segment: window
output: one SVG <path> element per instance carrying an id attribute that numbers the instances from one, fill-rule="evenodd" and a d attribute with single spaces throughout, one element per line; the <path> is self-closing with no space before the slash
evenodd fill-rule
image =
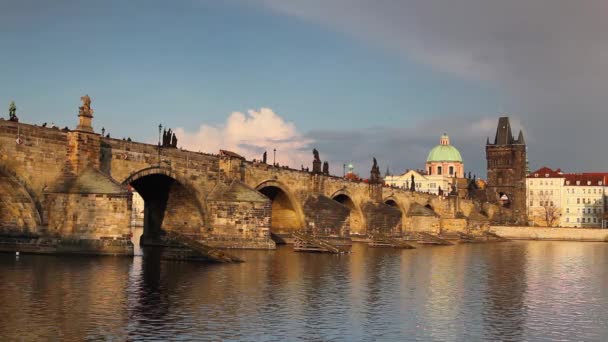
<path id="1" fill-rule="evenodd" d="M 580 222 L 580 218 L 577 218 L 577 222 Z"/>
<path id="2" fill-rule="evenodd" d="M 454 173 L 454 168 L 453 166 L 449 166 L 449 175 L 453 175 Z"/>
<path id="3" fill-rule="evenodd" d="M 554 202 L 552 200 L 550 203 L 550 206 L 554 206 Z"/>
<path id="4" fill-rule="evenodd" d="M 577 204 L 580 204 L 580 198 L 577 198 Z"/>
<path id="5" fill-rule="evenodd" d="M 429 167 L 428 172 L 429 175 L 433 174 L 432 173 L 432 167 Z"/>
<path id="6" fill-rule="evenodd" d="M 568 207 L 567 209 L 566 207 L 566 213 L 569 213 L 570 212 Z"/>
<path id="7" fill-rule="evenodd" d="M 442 175 L 442 168 L 443 167 L 439 166 L 437 168 L 437 173 L 438 175 Z"/>
<path id="8" fill-rule="evenodd" d="M 530 200 L 530 205 L 531 207 L 535 205 L 533 203 L 535 202 L 531 201 Z"/>

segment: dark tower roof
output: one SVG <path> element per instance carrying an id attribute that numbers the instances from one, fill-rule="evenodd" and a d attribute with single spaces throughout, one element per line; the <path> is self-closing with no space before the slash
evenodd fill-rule
<path id="1" fill-rule="evenodd" d="M 508 117 L 500 117 L 497 128 L 495 139 L 493 145 L 504 145 L 521 144 L 525 144 L 524 138 L 523 133 L 520 129 L 519 135 L 517 141 L 513 136 L 511 127 L 510 122 Z M 488 145 L 490 144 L 488 140 Z"/>
<path id="2" fill-rule="evenodd" d="M 500 117 L 499 120 L 496 133 L 494 145 L 509 145 L 513 143 L 513 137 L 509 119 L 508 117 Z"/>
<path id="3" fill-rule="evenodd" d="M 524 135 L 523 137 L 523 133 L 520 129 L 519 135 L 517 141 L 518 144 L 525 144 Z"/>

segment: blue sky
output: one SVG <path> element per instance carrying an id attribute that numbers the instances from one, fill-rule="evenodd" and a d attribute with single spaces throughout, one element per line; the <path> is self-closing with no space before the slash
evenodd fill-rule
<path id="1" fill-rule="evenodd" d="M 270 0 L 186 1 L 0 1 L 0 107 L 15 99 L 21 121 L 34 123 L 53 122 L 60 126 L 75 127 L 79 97 L 84 94 L 92 96 L 95 113 L 94 125 L 98 131 L 103 126 L 115 137 L 129 137 L 145 141 L 155 140 L 158 123 L 183 130 L 183 134 L 194 134 L 204 126 L 214 127 L 221 136 L 231 113 L 268 108 L 287 124 L 292 123 L 295 128 L 293 135 L 281 135 L 281 139 L 299 139 L 309 144 L 277 144 L 288 154 L 292 148 L 298 149 L 297 157 L 282 159 L 289 163 L 306 162 L 311 148 L 316 146 L 337 172 L 345 161 L 354 161 L 363 167 L 376 155 L 384 169 L 387 164 L 395 171 L 423 167 L 427 151 L 438 142 L 439 133 L 445 131 L 451 134 L 453 143 L 461 148 L 469 169 L 483 174 L 483 143 L 502 111 L 512 112 L 515 126 L 523 126 L 528 134 L 533 125 L 529 117 L 548 111 L 546 104 L 531 103 L 516 92 L 523 77 L 534 77 L 524 83 L 551 82 L 531 73 L 499 78 L 512 71 L 492 61 L 506 59 L 492 54 L 464 63 L 459 62 L 460 51 L 454 52 L 450 41 L 444 41 L 423 23 L 413 27 L 399 25 L 408 18 L 392 12 L 419 10 L 421 18 L 435 19 L 437 9 L 411 0 L 396 8 L 387 1 L 286 2 Z M 206 150 L 217 145 L 194 137 L 184 137 L 188 148 Z M 246 144 L 263 144 L 249 153 L 273 148 L 274 140 L 251 138 Z M 230 148 L 239 149 L 239 141 L 233 142 Z M 574 168 L 586 165 L 555 165 Z M 554 156 L 545 162 L 560 162 Z M 457 0 L 473 7 L 469 0 Z M 533 136 L 528 142 L 539 142 Z"/>

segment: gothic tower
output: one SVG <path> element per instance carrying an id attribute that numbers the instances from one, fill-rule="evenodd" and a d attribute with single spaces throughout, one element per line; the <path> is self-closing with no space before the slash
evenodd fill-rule
<path id="1" fill-rule="evenodd" d="M 499 120 L 495 138 L 492 144 L 488 137 L 486 145 L 487 173 L 487 179 L 488 183 L 486 189 L 488 201 L 494 203 L 498 203 L 513 210 L 513 218 L 510 220 L 503 218 L 504 221 L 512 221 L 503 223 L 527 224 L 526 213 L 526 193 L 525 189 L 526 167 L 527 162 L 526 153 L 526 147 L 522 131 L 520 131 L 517 140 L 513 137 L 510 124 L 508 117 L 500 117 Z"/>

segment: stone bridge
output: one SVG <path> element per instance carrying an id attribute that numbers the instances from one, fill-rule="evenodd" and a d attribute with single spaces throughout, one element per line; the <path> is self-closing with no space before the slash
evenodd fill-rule
<path id="1" fill-rule="evenodd" d="M 504 214 L 499 208 L 466 200 L 418 193 L 316 173 L 284 168 L 246 160 L 232 153 L 209 154 L 103 137 L 85 123 L 83 129 L 82 118 L 77 130 L 52 128 L 0 120 L 0 221 L 1 249 L 11 250 L 24 239 L 36 239 L 39 251 L 45 248 L 50 252 L 81 252 L 121 254 L 132 253 L 130 218 L 132 191 L 137 191 L 145 201 L 143 243 L 159 243 L 163 230 L 173 230 L 193 236 L 215 246 L 241 248 L 274 248 L 275 241 L 288 241 L 293 231 L 339 239 L 380 234 L 399 236 L 408 231 L 422 230 L 436 233 L 448 230 L 468 231 L 486 228 L 491 217 Z"/>

